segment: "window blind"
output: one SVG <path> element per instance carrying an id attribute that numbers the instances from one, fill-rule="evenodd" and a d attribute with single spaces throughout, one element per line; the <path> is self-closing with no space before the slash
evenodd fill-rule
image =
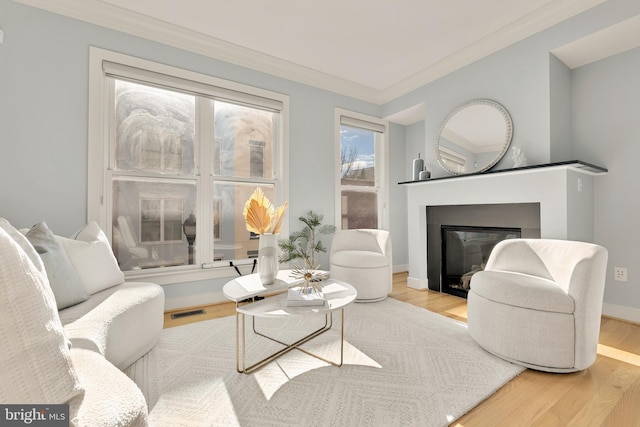
<path id="1" fill-rule="evenodd" d="M 180 91 L 196 95 L 219 100 L 256 107 L 266 110 L 277 112 L 283 111 L 283 102 L 281 101 L 209 84 L 191 79 L 177 77 L 157 72 L 108 61 L 103 62 L 103 70 L 106 76 L 133 81 L 140 83 L 150 83 L 162 87 L 180 90 Z"/>
<path id="2" fill-rule="evenodd" d="M 386 129 L 384 125 L 364 120 L 358 119 L 352 117 L 340 115 L 340 124 L 346 126 L 358 128 L 372 131 L 380 133 L 384 133 Z"/>

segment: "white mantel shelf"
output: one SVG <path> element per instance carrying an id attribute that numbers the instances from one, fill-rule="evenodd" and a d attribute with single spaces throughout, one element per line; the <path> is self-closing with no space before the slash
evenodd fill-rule
<path id="1" fill-rule="evenodd" d="M 491 204 L 538 203 L 540 207 L 540 238 L 587 241 L 592 243 L 594 236 L 594 179 L 599 175 L 607 174 L 608 170 L 604 168 L 579 161 L 569 161 L 540 165 L 431 179 L 422 181 L 411 181 L 403 183 L 407 191 L 407 212 L 409 259 L 409 271 L 408 286 L 422 290 L 428 287 L 427 272 L 427 225 L 426 206 L 484 205 Z"/>
<path id="2" fill-rule="evenodd" d="M 569 161 L 565 161 L 545 164 L 534 165 L 508 169 L 503 169 L 491 170 L 479 173 L 474 173 L 459 175 L 441 177 L 424 180 L 399 182 L 399 185 L 424 183 L 443 180 L 456 179 L 483 176 L 496 173 L 511 173 L 524 171 L 534 169 L 547 168 L 567 168 L 577 170 L 589 174 L 595 175 L 606 174 L 608 169 L 578 160 L 573 160 Z"/>

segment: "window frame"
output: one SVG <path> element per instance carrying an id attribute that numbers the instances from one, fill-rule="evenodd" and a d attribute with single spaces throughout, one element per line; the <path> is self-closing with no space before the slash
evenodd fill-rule
<path id="1" fill-rule="evenodd" d="M 342 229 L 342 191 L 347 190 L 377 193 L 377 212 L 378 220 L 377 229 L 389 230 L 389 215 L 388 211 L 389 191 L 389 161 L 388 157 L 389 149 L 389 122 L 372 116 L 335 107 L 334 120 L 334 164 L 334 176 L 335 188 L 334 192 L 335 202 L 335 224 L 338 229 Z M 341 182 L 341 129 L 343 118 L 347 122 L 345 126 L 369 130 L 377 133 L 374 139 L 375 167 L 374 187 L 360 186 L 343 186 Z"/>
<path id="2" fill-rule="evenodd" d="M 111 173 L 109 166 L 113 160 L 109 142 L 110 134 L 107 106 L 113 97 L 103 66 L 105 62 L 164 76 L 170 79 L 186 81 L 206 89 L 210 87 L 223 93 L 246 95 L 248 99 L 257 99 L 281 104 L 279 116 L 278 131 L 273 140 L 273 180 L 276 191 L 273 202 L 279 204 L 288 199 L 288 187 L 289 161 L 288 152 L 289 130 L 289 97 L 278 93 L 139 58 L 90 46 L 89 59 L 89 93 L 87 219 L 98 223 L 112 242 L 111 210 Z M 238 272 L 227 262 L 222 263 L 214 260 L 214 249 L 213 224 L 208 221 L 197 221 L 198 235 L 211 236 L 207 239 L 196 239 L 196 253 L 206 254 L 203 263 L 163 269 L 157 269 L 125 271 L 125 277 L 134 280 L 152 280 L 160 285 L 233 276 Z M 213 129 L 199 129 L 203 143 L 195 143 L 196 155 L 196 170 L 189 180 L 195 180 L 197 188 L 197 218 L 204 218 L 214 210 L 212 187 L 214 181 L 219 180 L 220 176 L 214 176 L 212 168 L 202 172 L 198 160 L 202 156 L 211 156 L 214 147 Z M 197 113 L 201 116 L 211 113 L 211 109 L 197 108 Z M 285 216 L 282 232 L 288 234 L 288 220 Z M 246 262 L 249 272 L 253 262 Z M 195 123 L 204 123 L 199 116 Z"/>
<path id="3" fill-rule="evenodd" d="M 467 157 L 462 154 L 441 145 L 439 148 L 441 155 L 443 161 L 449 169 L 454 170 L 458 172 L 464 173 L 466 171 L 467 161 Z"/>

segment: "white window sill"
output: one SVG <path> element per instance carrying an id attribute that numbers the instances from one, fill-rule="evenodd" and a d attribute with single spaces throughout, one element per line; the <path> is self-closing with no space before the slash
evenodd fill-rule
<path id="1" fill-rule="evenodd" d="M 133 282 L 131 281 L 151 282 L 161 285 L 165 285 L 206 280 L 237 277 L 238 273 L 235 268 L 228 264 L 207 268 L 192 266 L 159 268 L 140 270 L 133 270 L 124 272 L 126 281 Z M 237 267 L 243 275 L 251 274 L 254 263 L 240 264 Z"/>

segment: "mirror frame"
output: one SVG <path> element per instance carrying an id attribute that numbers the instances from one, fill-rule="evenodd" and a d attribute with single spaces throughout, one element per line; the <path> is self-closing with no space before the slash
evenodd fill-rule
<path id="1" fill-rule="evenodd" d="M 436 157 L 439 164 L 445 171 L 454 175 L 465 175 L 485 172 L 497 164 L 505 155 L 512 141 L 513 133 L 513 123 L 510 115 L 504 106 L 497 102 L 489 99 L 480 98 L 471 100 L 464 103 L 455 108 L 445 119 L 441 125 L 436 136 L 435 147 Z M 460 172 L 454 171 L 447 167 L 441 156 L 439 143 L 441 135 L 448 122 L 458 113 L 466 108 L 476 105 L 485 105 L 493 107 L 502 115 L 505 121 L 506 131 L 505 141 L 500 152 L 486 165 L 479 169 L 472 172 Z"/>

